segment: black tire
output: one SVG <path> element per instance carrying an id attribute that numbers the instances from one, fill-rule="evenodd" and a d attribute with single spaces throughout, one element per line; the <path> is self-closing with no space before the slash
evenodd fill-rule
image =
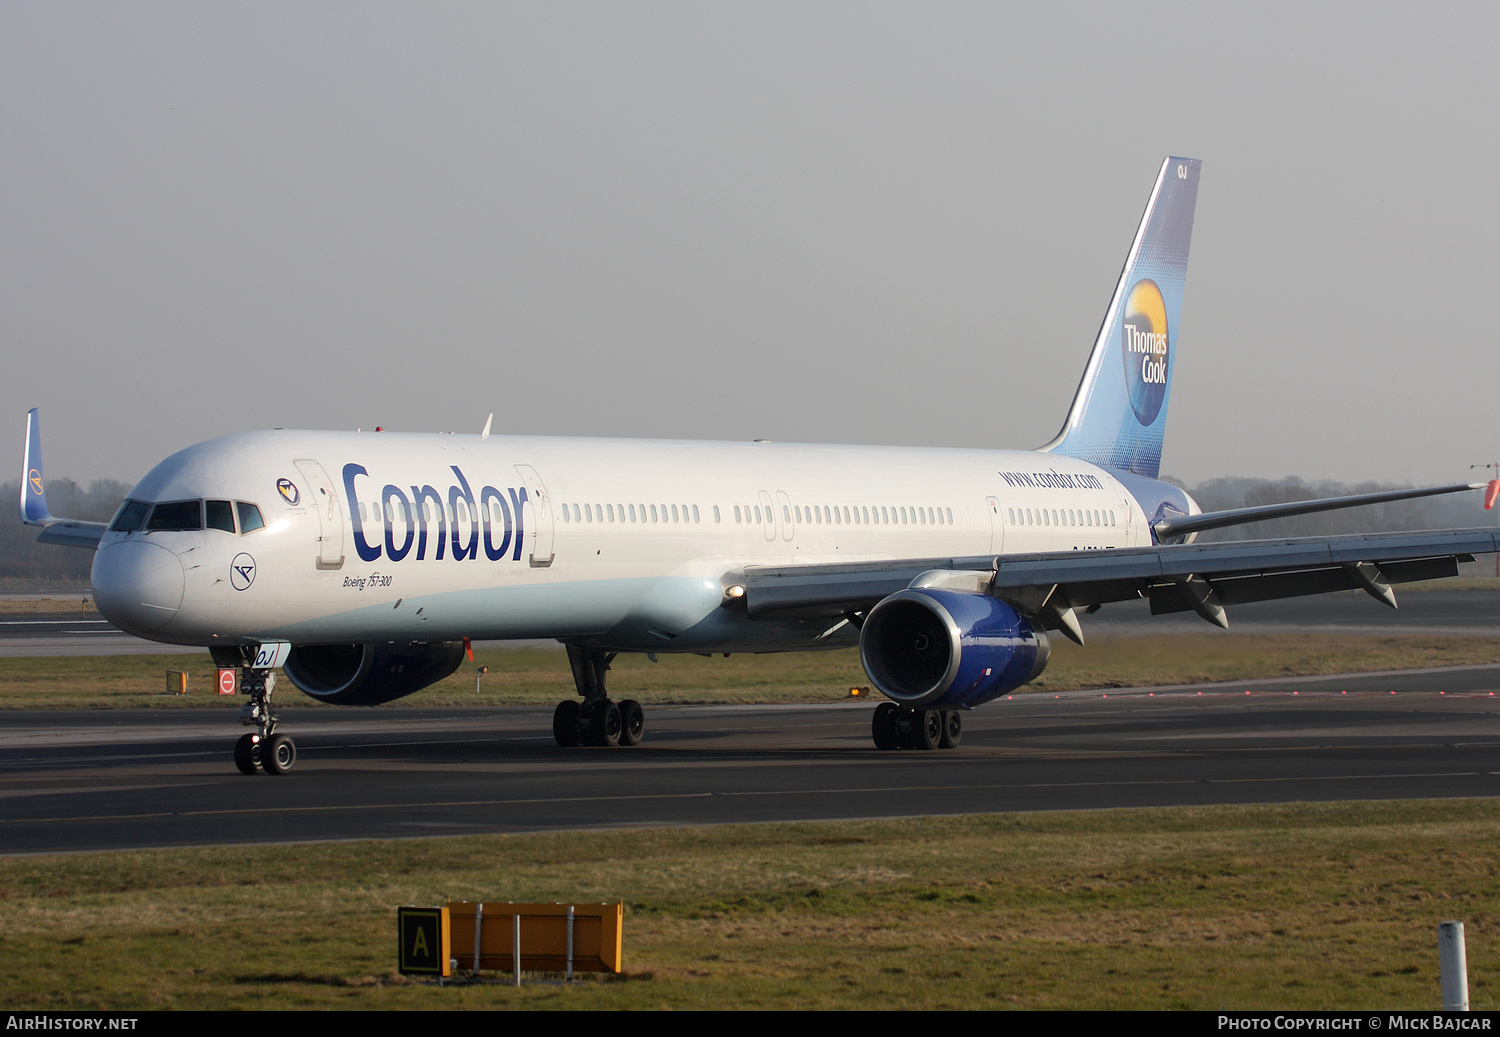
<path id="1" fill-rule="evenodd" d="M 260 769 L 260 753 L 256 735 L 246 734 L 236 741 L 234 749 L 234 758 L 237 769 L 243 774 L 248 776 L 255 775 Z"/>
<path id="2" fill-rule="evenodd" d="M 893 750 L 900 747 L 900 740 L 896 725 L 896 719 L 900 709 L 893 702 L 881 702 L 873 711 L 871 723 L 872 735 L 875 746 L 881 750 Z"/>
<path id="3" fill-rule="evenodd" d="M 915 713 L 912 733 L 913 737 L 913 747 L 924 750 L 934 750 L 940 747 L 944 729 L 942 711 L 934 710 L 916 710 Z"/>
<path id="4" fill-rule="evenodd" d="M 632 747 L 640 744 L 644 734 L 644 712 L 640 704 L 634 700 L 623 700 L 618 707 L 621 718 L 621 731 L 619 739 L 619 745 Z"/>
<path id="5" fill-rule="evenodd" d="M 269 775 L 284 775 L 292 769 L 296 760 L 296 745 L 288 736 L 276 734 L 270 737 L 261 748 L 260 759 L 265 772 Z"/>
<path id="6" fill-rule="evenodd" d="M 958 747 L 961 743 L 963 723 L 961 712 L 957 710 L 943 712 L 942 733 L 940 747 L 944 749 L 950 749 Z"/>
<path id="7" fill-rule="evenodd" d="M 580 704 L 574 700 L 564 700 L 559 703 L 554 712 L 553 721 L 553 732 L 556 743 L 561 747 L 575 747 L 581 744 L 579 725 Z"/>
<path id="8" fill-rule="evenodd" d="M 603 700 L 594 706 L 593 715 L 594 722 L 592 733 L 594 746 L 612 748 L 620 744 L 623 725 L 619 706 L 611 700 Z"/>

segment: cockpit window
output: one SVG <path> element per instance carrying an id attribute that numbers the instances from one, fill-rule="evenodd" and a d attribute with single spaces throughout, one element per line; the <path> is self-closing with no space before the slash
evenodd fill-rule
<path id="1" fill-rule="evenodd" d="M 206 500 L 206 528 L 222 530 L 233 534 L 235 530 L 232 506 L 228 500 Z"/>
<path id="2" fill-rule="evenodd" d="M 148 531 L 174 531 L 199 530 L 203 528 L 201 502 L 197 500 L 158 503 L 152 511 L 146 527 Z"/>
<path id="3" fill-rule="evenodd" d="M 109 527 L 111 531 L 133 532 L 141 528 L 150 507 L 148 502 L 128 499 L 122 503 Z"/>
<path id="4" fill-rule="evenodd" d="M 236 506 L 239 518 L 241 533 L 247 533 L 265 526 L 258 507 L 252 503 L 237 501 Z"/>

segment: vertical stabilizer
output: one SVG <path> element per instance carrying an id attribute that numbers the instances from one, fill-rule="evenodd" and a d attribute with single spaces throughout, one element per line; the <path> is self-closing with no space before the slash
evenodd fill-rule
<path id="1" fill-rule="evenodd" d="M 34 525 L 47 525 L 55 520 L 48 510 L 44 490 L 38 409 L 34 408 L 28 412 L 19 505 L 20 517 L 23 523 Z"/>
<path id="2" fill-rule="evenodd" d="M 1153 478 L 1158 475 L 1179 330 L 1179 323 L 1201 161 L 1170 156 L 1164 160 L 1063 429 L 1044 449 Z"/>

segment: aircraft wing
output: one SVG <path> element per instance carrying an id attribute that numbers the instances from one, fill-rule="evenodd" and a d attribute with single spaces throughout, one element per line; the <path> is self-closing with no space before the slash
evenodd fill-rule
<path id="1" fill-rule="evenodd" d="M 1457 563 L 1500 550 L 1500 529 L 1473 529 L 1352 535 L 1025 554 L 746 568 L 743 579 L 745 607 L 751 617 L 793 614 L 859 615 L 890 594 L 911 586 L 946 586 L 989 593 L 1081 641 L 1074 609 L 1139 598 L 1149 598 L 1153 614 L 1192 610 L 1225 627 L 1224 606 L 1347 589 L 1363 589 L 1394 607 L 1393 584 L 1457 575 Z"/>

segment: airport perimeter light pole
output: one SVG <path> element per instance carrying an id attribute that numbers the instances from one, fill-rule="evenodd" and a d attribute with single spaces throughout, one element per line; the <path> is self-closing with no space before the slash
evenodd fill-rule
<path id="1" fill-rule="evenodd" d="M 1500 461 L 1491 464 L 1471 465 L 1469 469 L 1491 469 L 1494 473 L 1496 480 L 1500 480 Z M 1490 487 L 1486 493 L 1486 509 L 1490 508 L 1494 502 L 1492 495 L 1495 484 L 1493 480 Z M 1500 553 L 1496 554 L 1496 577 L 1500 579 Z M 1500 512 L 1497 512 L 1497 525 L 1500 525 Z"/>

